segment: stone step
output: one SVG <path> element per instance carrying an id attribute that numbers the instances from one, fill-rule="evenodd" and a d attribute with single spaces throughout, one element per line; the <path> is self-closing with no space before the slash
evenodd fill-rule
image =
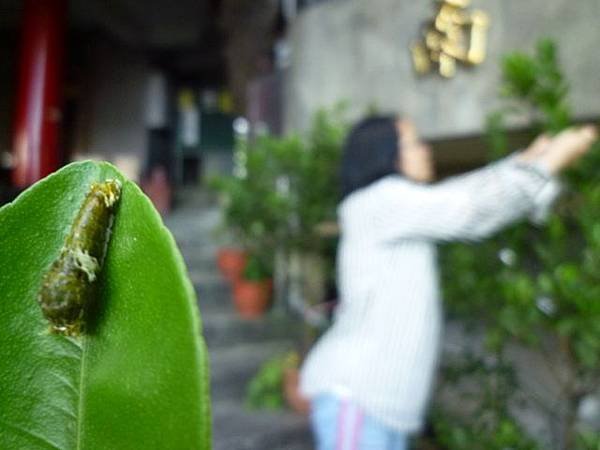
<path id="1" fill-rule="evenodd" d="M 251 342 L 262 343 L 275 340 L 288 339 L 300 339 L 303 332 L 303 325 L 300 319 L 291 317 L 281 313 L 267 313 L 263 317 L 255 319 L 244 319 L 229 311 L 217 312 L 206 312 L 202 314 L 203 332 L 207 345 L 211 348 L 224 347 Z"/>
<path id="2" fill-rule="evenodd" d="M 314 448 L 307 418 L 286 410 L 278 411 L 249 410 L 240 407 L 239 402 L 213 402 L 212 406 L 213 424 L 213 450 L 310 450 Z"/>
<path id="3" fill-rule="evenodd" d="M 231 316 L 232 320 L 238 320 L 237 314 L 233 305 L 229 302 L 221 304 L 214 303 L 204 304 L 199 304 L 200 315 L 202 322 L 203 330 L 205 330 L 207 323 L 209 327 L 212 321 L 214 316 L 220 316 L 217 320 L 221 320 L 222 315 L 227 315 Z"/>
<path id="4" fill-rule="evenodd" d="M 190 278 L 196 292 L 202 317 L 204 334 L 208 347 L 211 369 L 211 384 L 214 450 L 309 450 L 314 448 L 307 419 L 288 411 L 250 411 L 243 406 L 247 384 L 266 360 L 285 353 L 298 343 L 302 334 L 302 321 L 274 310 L 260 319 L 246 320 L 239 317 L 234 308 L 229 284 L 221 277 L 216 266 L 216 257 L 219 241 L 215 233 L 221 222 L 221 214 L 213 196 L 196 188 L 178 192 L 176 208 L 164 221 L 173 234 L 187 266 Z"/>
<path id="5" fill-rule="evenodd" d="M 191 251 L 206 251 L 211 250 L 215 256 L 220 246 L 217 234 L 214 230 L 209 227 L 200 227 L 196 226 L 189 230 L 185 236 L 177 235 L 175 238 L 178 248 L 184 253 Z"/>
<path id="6" fill-rule="evenodd" d="M 179 248 L 184 251 L 189 248 L 216 248 L 218 231 L 221 221 L 220 213 L 217 208 L 213 208 L 206 210 L 181 210 L 170 215 L 165 221 L 165 225 L 173 235 Z"/>
<path id="7" fill-rule="evenodd" d="M 198 281 L 208 277 L 212 277 L 221 276 L 221 275 L 216 263 L 216 258 L 213 250 L 203 250 L 199 251 L 193 251 L 183 255 L 184 262 L 191 278 L 198 279 Z"/>
<path id="8" fill-rule="evenodd" d="M 195 229 L 192 236 L 186 236 L 185 238 L 177 237 L 176 242 L 178 247 L 183 254 L 192 254 L 199 252 L 216 256 L 219 246 L 213 232 L 210 230 L 202 230 Z"/>
<path id="9" fill-rule="evenodd" d="M 242 404 L 245 400 L 246 392 L 249 381 L 256 375 L 260 367 L 271 358 L 283 355 L 294 349 L 295 342 L 291 340 L 280 340 L 271 342 L 257 343 L 245 343 L 226 348 L 209 348 L 211 383 L 211 395 L 212 401 L 235 400 Z"/>
<path id="10" fill-rule="evenodd" d="M 203 317 L 216 313 L 219 319 L 228 314 L 232 316 L 232 319 L 239 320 L 243 320 L 247 322 L 255 322 L 256 319 L 241 319 L 235 310 L 232 289 L 230 283 L 223 278 L 220 274 L 215 274 L 209 275 L 205 273 L 201 276 L 193 276 L 193 279 L 197 281 L 194 285 L 199 307 Z M 266 312 L 266 316 L 284 316 L 282 318 L 294 322 L 299 320 L 292 316 L 284 314 L 279 311 Z"/>
<path id="11" fill-rule="evenodd" d="M 175 201 L 175 206 L 174 211 L 176 212 L 190 208 L 207 209 L 217 204 L 217 200 L 218 198 L 216 192 L 204 186 L 197 185 L 199 186 L 179 186 L 176 191 L 174 199 Z"/>
<path id="12" fill-rule="evenodd" d="M 229 284 L 219 277 L 212 280 L 194 284 L 194 287 L 198 301 L 198 305 L 203 317 L 213 313 L 222 313 L 229 312 L 232 316 L 236 314 L 233 304 L 233 301 L 231 291 Z"/>
<path id="13" fill-rule="evenodd" d="M 219 208 L 218 203 L 214 197 L 209 197 L 203 196 L 198 192 L 190 192 L 190 195 L 180 196 L 182 195 L 177 195 L 177 200 L 175 206 L 165 218 L 165 222 L 169 224 L 178 219 L 185 218 L 192 222 L 204 222 L 210 219 L 212 213 L 219 213 Z"/>
<path id="14" fill-rule="evenodd" d="M 220 289 L 228 291 L 230 286 L 229 283 L 214 266 L 207 268 L 201 268 L 191 265 L 188 268 L 188 275 L 192 284 L 200 290 L 206 287 L 211 290 Z"/>
<path id="15" fill-rule="evenodd" d="M 189 271 L 201 272 L 205 272 L 208 274 L 215 274 L 219 273 L 216 263 L 216 250 L 213 248 L 201 248 L 195 247 L 192 249 L 187 249 L 182 252 L 184 260 Z"/>

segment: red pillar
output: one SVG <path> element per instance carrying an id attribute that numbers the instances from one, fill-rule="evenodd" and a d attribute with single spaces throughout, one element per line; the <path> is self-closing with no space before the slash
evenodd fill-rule
<path id="1" fill-rule="evenodd" d="M 64 40 L 67 5 L 66 0 L 25 0 L 24 5 L 19 68 L 18 89 L 16 97 L 13 144 L 14 167 L 12 177 L 14 185 L 20 188 L 26 187 L 54 171 L 60 166 L 58 142 L 61 118 L 62 82 L 62 69 L 64 57 Z"/>

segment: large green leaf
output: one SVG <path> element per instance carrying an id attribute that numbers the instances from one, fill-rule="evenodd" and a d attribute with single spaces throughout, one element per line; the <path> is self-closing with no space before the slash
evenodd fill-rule
<path id="1" fill-rule="evenodd" d="M 128 181 L 113 167 L 105 163 L 84 162 L 71 165 L 41 181 L 25 192 L 14 202 L 0 209 L 0 448 L 4 450 L 75 449 L 117 450 L 122 449 L 210 449 L 210 421 L 207 360 L 194 294 L 181 257 L 170 234 L 151 204 L 134 183 Z M 51 333 L 36 300 L 43 274 L 58 255 L 75 216 L 92 182 L 117 178 L 124 184 L 103 269 L 99 282 L 99 295 L 88 332 L 79 337 L 65 337 Z"/>

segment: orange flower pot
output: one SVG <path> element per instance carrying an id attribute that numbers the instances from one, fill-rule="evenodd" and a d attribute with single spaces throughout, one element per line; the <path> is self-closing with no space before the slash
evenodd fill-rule
<path id="1" fill-rule="evenodd" d="M 235 283 L 240 279 L 245 267 L 247 259 L 247 253 L 243 250 L 232 248 L 221 248 L 217 254 L 217 265 L 223 276 L 231 282 Z"/>
<path id="2" fill-rule="evenodd" d="M 240 316 L 244 318 L 255 318 L 263 315 L 270 305 L 272 290 L 272 280 L 251 281 L 242 279 L 238 279 L 233 288 L 234 300 L 235 307 Z"/>

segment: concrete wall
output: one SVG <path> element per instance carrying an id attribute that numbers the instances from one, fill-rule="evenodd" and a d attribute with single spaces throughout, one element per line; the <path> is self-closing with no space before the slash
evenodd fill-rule
<path id="1" fill-rule="evenodd" d="M 472 7 L 485 10 L 491 17 L 492 25 L 489 31 L 488 58 L 482 65 L 471 70 L 460 69 L 455 79 L 447 80 L 434 75 L 419 79 L 414 73 L 409 46 L 418 37 L 421 24 L 434 16 L 433 2 L 408 0 L 346 0 L 330 2 L 309 8 L 297 18 L 290 36 L 293 52 L 292 65 L 286 85 L 286 127 L 304 129 L 307 125 L 312 111 L 344 99 L 349 100 L 352 115 L 358 117 L 372 103 L 387 112 L 402 112 L 413 117 L 427 138 L 457 136 L 480 132 L 487 111 L 495 107 L 499 80 L 499 58 L 503 53 L 517 49 L 530 51 L 539 37 L 550 36 L 558 42 L 562 62 L 573 88 L 572 99 L 578 116 L 598 115 L 600 111 L 600 25 L 600 0 L 473 0 Z"/>
<path id="2" fill-rule="evenodd" d="M 77 159 L 92 157 L 113 162 L 131 178 L 136 179 L 145 157 L 146 134 L 144 123 L 144 114 L 148 69 L 143 55 L 125 49 L 99 43 L 91 50 L 92 56 L 84 85 L 86 93 L 82 97 L 76 121 L 75 142 L 73 151 Z"/>

